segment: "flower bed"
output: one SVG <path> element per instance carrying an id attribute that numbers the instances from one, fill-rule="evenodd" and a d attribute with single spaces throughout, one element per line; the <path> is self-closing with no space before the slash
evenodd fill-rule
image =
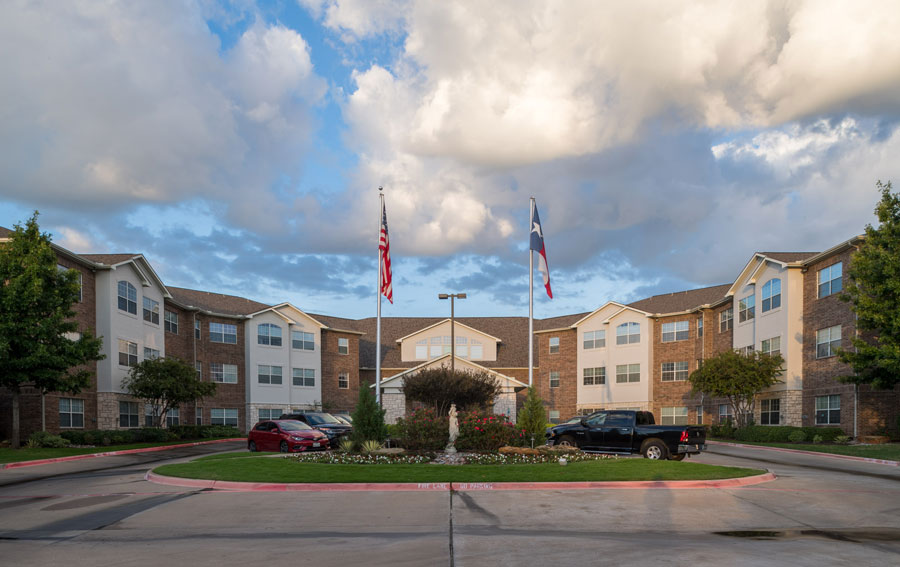
<path id="1" fill-rule="evenodd" d="M 305 463 L 344 464 L 375 465 L 380 464 L 428 464 L 436 461 L 442 454 L 429 453 L 413 454 L 368 454 L 325 452 L 319 453 L 304 453 L 293 455 L 285 455 L 284 459 L 294 459 L 298 462 Z M 565 458 L 567 462 L 597 461 L 618 458 L 614 455 L 594 454 L 578 452 L 562 454 L 544 453 L 533 455 L 492 453 L 459 453 L 455 455 L 455 461 L 461 464 L 504 465 L 558 463 L 561 457 Z"/>

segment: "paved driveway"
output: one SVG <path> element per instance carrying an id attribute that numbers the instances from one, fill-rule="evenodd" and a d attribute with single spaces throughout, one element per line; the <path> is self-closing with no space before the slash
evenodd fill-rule
<path id="1" fill-rule="evenodd" d="M 100 470 L 74 472 L 0 487 L 0 557 L 9 565 L 41 565 L 64 562 L 67 566 L 140 565 L 155 564 L 229 565 L 271 563 L 298 565 L 604 565 L 608 564 L 717 565 L 900 565 L 900 471 L 898 467 L 719 446 L 697 459 L 701 462 L 770 468 L 780 476 L 776 481 L 751 487 L 727 489 L 641 489 L 531 492 L 289 493 L 199 491 L 147 483 L 142 476 L 154 463 L 129 462 Z M 0 485 L 10 477 L 0 471 Z"/>

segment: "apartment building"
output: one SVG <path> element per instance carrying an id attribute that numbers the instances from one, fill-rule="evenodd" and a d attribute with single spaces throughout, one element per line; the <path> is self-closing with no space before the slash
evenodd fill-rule
<path id="1" fill-rule="evenodd" d="M 381 344 L 375 345 L 375 318 L 353 319 L 308 313 L 289 303 L 270 305 L 237 296 L 166 286 L 141 254 L 76 254 L 54 245 L 60 269 L 77 269 L 81 276 L 83 294 L 74 308 L 80 328 L 103 337 L 106 359 L 90 365 L 96 376 L 90 387 L 76 395 L 23 391 L 21 421 L 24 435 L 44 427 L 53 432 L 68 428 L 111 429 L 144 426 L 154 409 L 126 394 L 121 383 L 133 365 L 149 357 L 176 356 L 195 367 L 199 378 L 217 383 L 217 393 L 192 407 L 180 407 L 166 415 L 166 423 L 224 424 L 247 430 L 258 420 L 300 409 L 353 410 L 361 387 L 374 387 L 376 357 L 381 357 L 383 402 L 391 422 L 413 407 L 402 391 L 402 378 L 425 368 L 449 364 L 452 349 L 456 368 L 484 371 L 496 377 L 502 388 L 493 410 L 514 417 L 528 385 L 528 320 L 524 317 L 456 317 L 452 334 L 447 318 L 393 317 L 382 319 Z M 846 282 L 846 268 L 862 237 L 856 237 L 820 253 L 759 252 L 753 255 L 732 283 L 654 296 L 627 304 L 608 301 L 593 311 L 535 320 L 533 382 L 547 406 L 549 420 L 555 421 L 601 409 L 636 409 L 652 411 L 663 424 L 715 423 L 730 417 L 730 406 L 692 391 L 688 377 L 707 358 L 728 349 L 780 352 L 786 361 L 782 381 L 758 396 L 754 422 L 767 425 L 839 426 L 852 435 L 871 434 L 896 423 L 900 393 L 857 388 L 836 380 L 851 371 L 834 356 L 836 347 L 849 348 L 856 331 L 852 309 L 838 297 Z M 0 437 L 10 434 L 9 396 L 0 393 Z M 0 243 L 10 231 L 0 229 Z"/>

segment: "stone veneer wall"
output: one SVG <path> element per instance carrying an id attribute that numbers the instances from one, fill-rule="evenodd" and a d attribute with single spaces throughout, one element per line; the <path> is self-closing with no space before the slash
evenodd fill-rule
<path id="1" fill-rule="evenodd" d="M 382 406 L 385 411 L 385 422 L 389 424 L 395 424 L 399 418 L 404 417 L 406 413 L 406 401 L 404 393 L 382 393 Z"/>

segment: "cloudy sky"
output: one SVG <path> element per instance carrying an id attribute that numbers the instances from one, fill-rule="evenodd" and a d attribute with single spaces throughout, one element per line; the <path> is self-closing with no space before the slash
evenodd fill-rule
<path id="1" fill-rule="evenodd" d="M 467 292 L 458 315 L 527 315 L 529 197 L 535 196 L 541 214 L 555 298 L 548 301 L 536 277 L 536 318 L 592 310 L 608 300 L 627 302 L 660 293 L 731 282 L 755 251 L 820 251 L 861 232 L 873 217 L 877 179 L 900 181 L 900 5 L 895 1 L 644 2 L 548 1 L 286 0 L 8 1 L 0 6 L 0 225 L 10 227 L 40 210 L 40 225 L 62 246 L 82 253 L 143 252 L 168 285 L 235 294 L 266 302 L 289 301 L 307 311 L 357 318 L 375 316 L 378 186 L 384 186 L 392 246 L 395 304 L 383 306 L 386 316 L 443 315 L 450 309 L 437 293 Z"/>

